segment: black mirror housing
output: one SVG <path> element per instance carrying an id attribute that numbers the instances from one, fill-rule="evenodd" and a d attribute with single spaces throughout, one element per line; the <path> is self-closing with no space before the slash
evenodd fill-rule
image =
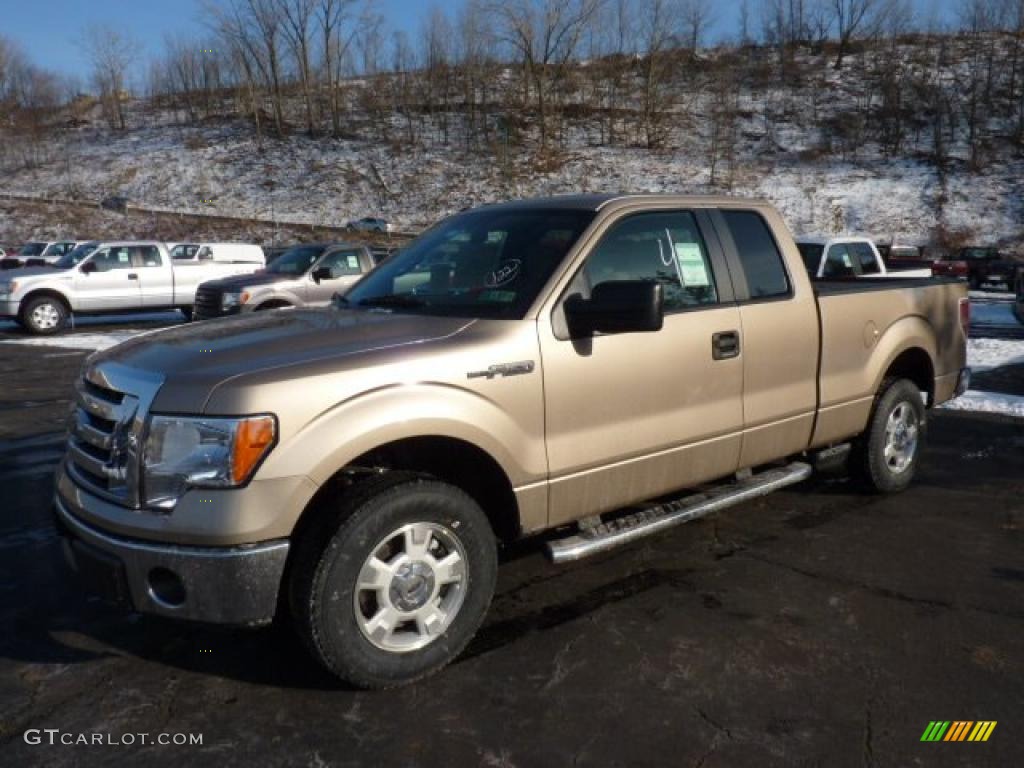
<path id="1" fill-rule="evenodd" d="M 316 268 L 311 274 L 312 279 L 318 284 L 323 280 L 328 280 L 332 278 L 332 271 L 330 267 L 324 266 Z"/>
<path id="2" fill-rule="evenodd" d="M 81 265 L 80 270 L 83 274 L 88 274 L 99 271 L 95 262 L 91 261 L 87 261 Z"/>
<path id="3" fill-rule="evenodd" d="M 579 293 L 569 297 L 564 305 L 569 330 L 573 337 L 589 336 L 595 333 L 612 334 L 660 331 L 663 326 L 664 316 L 664 293 L 661 284 L 651 281 L 609 281 L 600 283 L 593 288 L 590 299 L 584 299 Z"/>

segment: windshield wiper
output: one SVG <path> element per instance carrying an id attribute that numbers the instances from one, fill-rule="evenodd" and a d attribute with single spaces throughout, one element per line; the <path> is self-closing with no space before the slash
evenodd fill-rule
<path id="1" fill-rule="evenodd" d="M 368 307 L 397 307 L 402 308 L 419 307 L 424 306 L 425 302 L 423 300 L 408 294 L 388 294 L 379 296 L 367 298 L 359 301 L 357 305 Z"/>

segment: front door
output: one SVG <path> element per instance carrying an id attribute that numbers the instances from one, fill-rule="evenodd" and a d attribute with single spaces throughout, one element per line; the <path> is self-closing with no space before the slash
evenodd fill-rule
<path id="1" fill-rule="evenodd" d="M 742 388 L 743 362 L 739 311 L 732 301 L 724 262 L 717 253 L 711 254 L 693 213 L 684 211 L 631 213 L 613 223 L 589 254 L 549 319 L 539 323 L 545 390 L 546 434 L 550 473 L 549 524 L 559 524 L 727 475 L 738 468 L 743 424 Z M 614 334 L 570 340 L 561 303 L 575 292 L 587 297 L 594 284 L 613 280 L 650 280 L 662 283 L 665 297 L 664 327 L 658 332 Z M 714 340 L 735 339 L 735 349 Z"/>
<path id="2" fill-rule="evenodd" d="M 79 309 L 92 312 L 127 309 L 141 306 L 141 295 L 139 273 L 133 262 L 132 255 L 132 248 L 127 246 L 110 246 L 98 250 L 80 265 L 75 284 L 77 293 L 80 298 Z M 89 272 L 82 271 L 82 266 L 87 263 L 95 264 L 95 271 Z"/>
<path id="3" fill-rule="evenodd" d="M 307 303 L 312 306 L 327 305 L 336 293 L 344 294 L 362 275 L 362 271 L 360 259 L 360 250 L 341 250 L 328 253 L 314 266 L 313 270 L 328 268 L 332 276 L 328 279 L 321 279 L 318 285 L 314 280 L 307 287 Z"/>

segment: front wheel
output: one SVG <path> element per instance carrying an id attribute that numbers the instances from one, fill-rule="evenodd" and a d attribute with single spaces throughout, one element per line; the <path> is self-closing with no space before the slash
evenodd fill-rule
<path id="1" fill-rule="evenodd" d="M 921 392 L 914 383 L 906 379 L 892 379 L 884 383 L 877 398 L 866 432 L 856 441 L 851 459 L 851 467 L 855 474 L 870 490 L 880 493 L 892 493 L 904 490 L 914 478 L 920 459 L 926 434 L 926 414 Z"/>
<path id="2" fill-rule="evenodd" d="M 340 520 L 333 529 L 310 527 L 296 547 L 294 572 L 289 592 L 293 618 L 315 657 L 335 676 L 364 688 L 388 688 L 407 684 L 438 671 L 459 655 L 482 623 L 493 594 L 497 569 L 496 543 L 487 518 L 477 504 L 460 489 L 433 479 L 402 472 L 392 472 L 357 485 L 341 503 Z"/>
<path id="3" fill-rule="evenodd" d="M 24 303 L 19 314 L 20 323 L 31 333 L 37 335 L 54 335 L 63 329 L 67 321 L 68 315 L 67 307 L 60 300 L 50 296 L 41 296 Z"/>

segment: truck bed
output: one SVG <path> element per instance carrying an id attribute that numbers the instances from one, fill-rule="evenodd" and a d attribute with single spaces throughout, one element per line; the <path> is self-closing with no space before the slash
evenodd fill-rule
<path id="1" fill-rule="evenodd" d="M 880 383 L 870 378 L 887 369 L 908 345 L 916 345 L 927 351 L 935 362 L 933 404 L 944 402 L 952 396 L 958 373 L 966 365 L 963 334 L 959 321 L 959 300 L 967 296 L 964 282 L 949 278 L 913 278 L 896 277 L 888 279 L 823 280 L 814 283 L 818 307 L 820 342 L 819 412 L 812 442 L 816 447 L 863 431 Z"/>

